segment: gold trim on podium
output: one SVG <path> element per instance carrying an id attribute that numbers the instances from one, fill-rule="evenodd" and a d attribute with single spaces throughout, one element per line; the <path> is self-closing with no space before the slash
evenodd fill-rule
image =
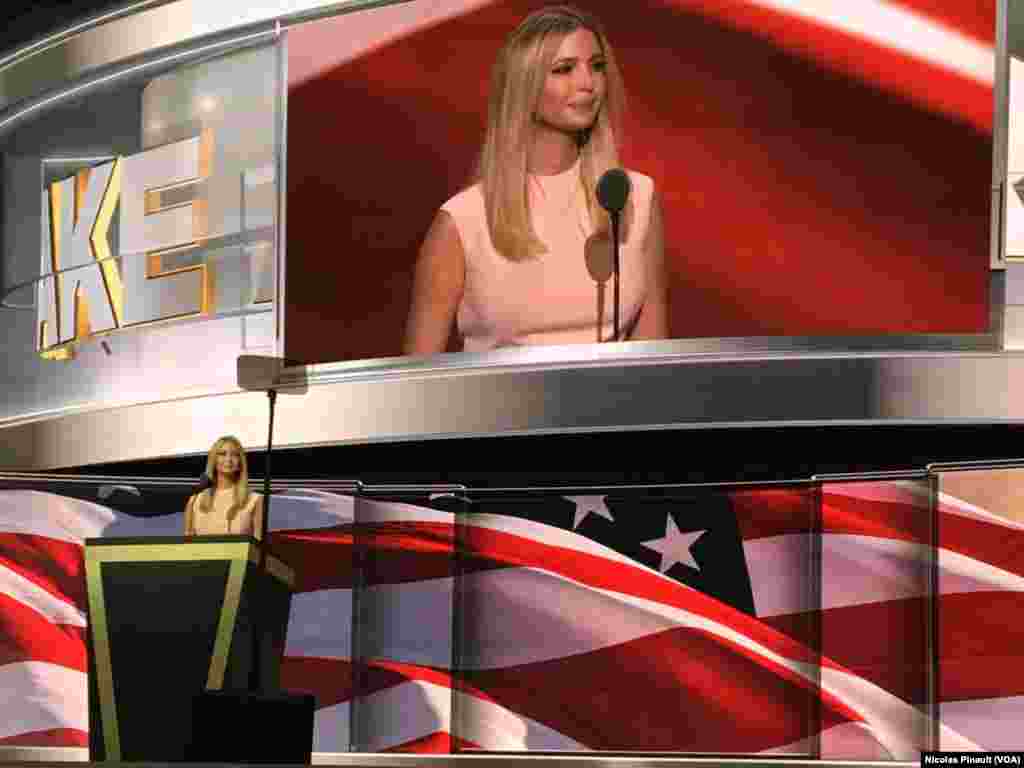
<path id="1" fill-rule="evenodd" d="M 89 624 L 95 655 L 96 679 L 105 750 L 105 761 L 122 761 L 113 678 L 112 663 L 101 569 L 102 563 L 143 562 L 188 562 L 217 560 L 230 562 L 207 681 L 207 689 L 218 690 L 223 684 L 239 609 L 248 563 L 260 563 L 260 546 L 252 542 L 207 542 L 197 541 L 168 544 L 116 544 L 87 546 L 85 552 L 86 583 L 90 610 Z M 293 588 L 295 581 L 294 570 L 276 558 L 267 555 L 266 570 L 275 578 Z"/>
<path id="2" fill-rule="evenodd" d="M 90 608 L 89 625 L 95 651 L 96 683 L 98 693 L 106 760 L 120 761 L 121 753 L 115 703 L 109 640 L 107 629 L 105 604 L 100 569 L 101 560 L 90 556 L 90 550 L 86 549 L 85 563 L 88 599 Z"/>
<path id="3" fill-rule="evenodd" d="M 247 564 L 246 560 L 236 559 L 231 562 L 222 605 L 206 686 L 208 690 L 218 690 L 222 688 L 238 611 Z"/>

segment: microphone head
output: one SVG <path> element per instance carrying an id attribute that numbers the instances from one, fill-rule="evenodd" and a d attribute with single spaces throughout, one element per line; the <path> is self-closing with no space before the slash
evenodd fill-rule
<path id="1" fill-rule="evenodd" d="M 213 482 L 209 475 L 204 472 L 201 476 L 197 488 L 197 493 L 200 493 L 212 487 Z"/>
<path id="2" fill-rule="evenodd" d="M 596 196 L 601 206 L 611 214 L 619 213 L 624 209 L 631 189 L 631 183 L 627 174 L 623 169 L 615 168 L 605 172 L 598 181 L 596 188 Z"/>

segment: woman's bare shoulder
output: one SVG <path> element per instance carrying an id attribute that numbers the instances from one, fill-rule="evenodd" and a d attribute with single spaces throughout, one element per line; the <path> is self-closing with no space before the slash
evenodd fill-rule
<path id="1" fill-rule="evenodd" d="M 484 201 L 481 183 L 476 183 L 461 190 L 450 198 L 442 205 L 440 210 L 448 213 L 458 218 L 467 213 L 476 213 L 483 210 Z"/>
<path id="2" fill-rule="evenodd" d="M 627 173 L 634 188 L 637 192 L 649 196 L 652 194 L 655 186 L 653 178 L 638 171 L 631 169 L 627 169 Z"/>

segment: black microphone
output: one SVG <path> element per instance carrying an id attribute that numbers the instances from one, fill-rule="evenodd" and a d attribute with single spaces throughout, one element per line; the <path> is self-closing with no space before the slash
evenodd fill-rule
<path id="1" fill-rule="evenodd" d="M 631 183 L 627 173 L 618 167 L 605 172 L 598 181 L 595 192 L 598 202 L 608 213 L 611 221 L 613 246 L 613 338 L 618 342 L 620 331 L 620 215 L 625 207 L 631 190 Z"/>
<path id="2" fill-rule="evenodd" d="M 631 183 L 627 173 L 621 169 L 615 168 L 605 172 L 598 181 L 596 189 L 596 196 L 599 203 L 610 215 L 615 216 L 624 209 L 631 190 Z"/>

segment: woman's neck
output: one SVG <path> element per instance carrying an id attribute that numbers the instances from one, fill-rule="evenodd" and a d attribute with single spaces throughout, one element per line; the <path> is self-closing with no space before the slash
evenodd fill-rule
<path id="1" fill-rule="evenodd" d="M 234 488 L 236 484 L 233 478 L 227 478 L 219 476 L 215 484 L 215 489 L 218 491 L 229 490 Z"/>
<path id="2" fill-rule="evenodd" d="M 527 158 L 528 172 L 537 175 L 555 175 L 563 172 L 572 167 L 579 157 L 579 150 L 574 134 L 556 130 L 546 126 L 538 125 Z"/>

